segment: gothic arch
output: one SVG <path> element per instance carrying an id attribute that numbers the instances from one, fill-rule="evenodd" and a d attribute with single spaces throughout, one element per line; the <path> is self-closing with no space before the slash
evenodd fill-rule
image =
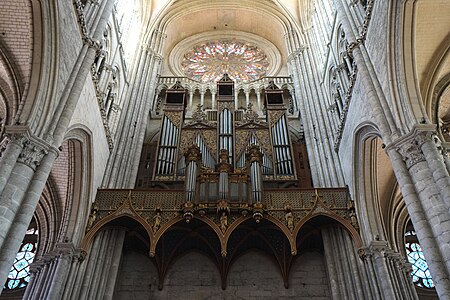
<path id="1" fill-rule="evenodd" d="M 29 124 L 35 134 L 39 135 L 43 134 L 45 130 L 50 123 L 57 101 L 51 101 L 57 97 L 56 94 L 59 63 L 58 40 L 58 25 L 59 21 L 58 12 L 58 4 L 53 1 L 41 1 L 31 0 L 33 16 L 33 52 L 31 74 L 29 81 L 29 88 L 26 95 L 22 96 L 20 111 L 20 123 L 25 123 Z"/>
<path id="2" fill-rule="evenodd" d="M 63 217 L 63 226 L 60 232 L 60 239 L 71 239 L 77 246 L 80 242 L 84 235 L 85 226 L 89 213 L 91 199 L 93 199 L 92 172 L 92 138 L 90 130 L 82 125 L 75 125 L 70 128 L 66 134 L 64 144 L 67 145 L 69 153 L 68 187 L 67 194 L 66 205 Z"/>
<path id="3" fill-rule="evenodd" d="M 218 228 L 212 221 L 207 218 L 203 218 L 195 217 L 188 222 L 181 216 L 173 219 L 158 230 L 155 235 L 150 244 L 150 256 L 154 257 L 155 263 L 158 269 L 159 277 L 159 289 L 162 289 L 164 281 L 171 268 L 186 255 L 193 252 L 199 253 L 209 258 L 218 270 L 219 274 L 223 277 L 222 259 L 220 255 L 221 242 L 217 232 Z"/>
<path id="4" fill-rule="evenodd" d="M 348 221 L 337 215 L 331 213 L 323 212 L 318 214 L 311 214 L 300 221 L 295 227 L 293 231 L 293 236 L 297 239 L 302 228 L 309 222 L 316 219 L 323 217 L 327 218 L 337 223 L 343 227 L 348 233 L 351 237 L 353 239 L 356 250 L 362 247 L 362 241 L 360 235 L 352 225 Z M 295 243 L 295 254 L 297 254 L 297 246 Z"/>
<path id="5" fill-rule="evenodd" d="M 89 228 L 86 234 L 81 242 L 81 248 L 85 252 L 87 252 L 92 242 L 97 234 L 103 230 L 109 227 L 114 227 L 116 222 L 121 219 L 128 219 L 133 220 L 140 224 L 145 230 L 148 236 L 150 243 L 154 237 L 151 229 L 142 217 L 138 215 L 132 207 L 127 202 L 128 198 L 122 206 L 122 208 L 128 212 L 125 214 L 117 213 L 119 214 L 112 214 L 107 216 L 97 223 L 91 228 Z"/>
<path id="6" fill-rule="evenodd" d="M 448 73 L 448 62 L 450 58 L 450 32 L 447 25 L 447 33 L 441 28 L 436 28 L 431 39 L 428 32 L 419 33 L 421 16 L 433 15 L 433 22 L 441 23 L 445 27 L 448 21 L 445 11 L 441 12 L 439 7 L 433 2 L 408 0 L 401 2 L 390 2 L 388 18 L 389 22 L 388 29 L 391 33 L 388 42 L 394 50 L 388 54 L 389 58 L 388 70 L 393 98 L 392 103 L 393 114 L 397 117 L 397 122 L 403 131 L 408 132 L 414 124 L 419 123 L 422 119 L 433 122 L 433 100 L 435 87 L 444 74 Z M 427 42 L 422 42 L 425 34 Z M 432 54 L 422 54 L 426 52 Z"/>
<path id="7" fill-rule="evenodd" d="M 248 252 L 255 251 L 262 253 L 274 262 L 278 266 L 285 285 L 288 286 L 289 268 L 291 258 L 293 253 L 292 240 L 274 221 L 274 219 L 270 220 L 265 217 L 258 223 L 250 217 L 245 217 L 233 230 L 230 234 L 227 240 L 227 253 L 222 288 L 226 287 L 227 274 L 237 260 Z"/>
<path id="8" fill-rule="evenodd" d="M 13 63 L 8 58 L 6 54 L 2 49 L 0 44 L 0 117 L 5 119 L 0 121 L 4 125 L 12 125 L 16 113 L 19 105 L 20 91 L 20 83 L 19 79 L 14 71 Z M 2 133 L 0 124 L 0 127 L 0 134 Z"/>
<path id="9" fill-rule="evenodd" d="M 383 146 L 382 145 L 380 135 L 375 125 L 366 122 L 356 129 L 353 155 L 355 163 L 353 167 L 353 179 L 355 183 L 352 194 L 354 195 L 356 209 L 361 230 L 362 237 L 365 243 L 369 243 L 374 240 L 386 240 L 386 230 L 383 225 L 383 220 L 386 216 L 382 216 L 381 205 L 382 197 L 379 193 L 380 175 L 379 173 L 381 169 L 378 165 Z M 387 173 L 383 175 L 393 177 L 393 173 L 388 160 L 382 160 Z"/>

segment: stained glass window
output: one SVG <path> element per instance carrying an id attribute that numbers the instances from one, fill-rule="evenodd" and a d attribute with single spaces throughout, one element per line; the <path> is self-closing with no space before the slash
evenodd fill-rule
<path id="1" fill-rule="evenodd" d="M 13 265 L 10 270 L 7 280 L 4 287 L 5 290 L 11 290 L 23 288 L 27 285 L 30 279 L 30 264 L 33 262 L 37 248 L 37 243 L 38 231 L 37 226 L 35 221 L 33 220 L 28 230 L 27 231 L 21 246 L 17 254 Z"/>
<path id="2" fill-rule="evenodd" d="M 416 234 L 411 223 L 407 228 L 405 235 L 405 245 L 407 257 L 412 266 L 412 274 L 413 283 L 420 287 L 429 289 L 434 288 L 434 284 L 431 276 L 430 271 L 424 256 L 423 252 L 419 243 L 418 242 Z"/>
<path id="3" fill-rule="evenodd" d="M 266 75 L 269 66 L 269 62 L 267 56 L 262 50 L 255 46 L 245 42 L 236 40 L 215 40 L 195 46 L 192 50 L 185 54 L 182 63 L 182 68 L 186 76 L 194 80 L 203 82 L 218 81 L 226 72 L 232 80 L 247 82 L 256 80 Z"/>

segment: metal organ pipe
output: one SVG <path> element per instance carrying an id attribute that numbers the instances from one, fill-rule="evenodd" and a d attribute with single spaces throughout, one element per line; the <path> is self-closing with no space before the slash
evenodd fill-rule
<path id="1" fill-rule="evenodd" d="M 286 117 L 284 114 L 276 123 L 271 129 L 273 145 L 274 151 L 275 149 L 276 167 L 277 173 L 281 175 L 288 175 L 293 174 L 292 159 L 289 142 L 287 123 Z"/>
<path id="2" fill-rule="evenodd" d="M 169 118 L 165 116 L 163 119 L 162 129 L 160 143 L 160 147 L 158 157 L 157 174 L 174 174 L 175 168 L 178 137 L 179 133 L 179 129 L 173 124 Z"/>
<path id="3" fill-rule="evenodd" d="M 189 148 L 185 154 L 185 160 L 187 167 L 186 166 L 185 187 L 185 197 L 186 201 L 193 202 L 195 199 L 195 194 L 196 184 L 198 169 L 198 163 L 201 159 L 201 152 L 199 146 L 193 146 Z"/>
<path id="4" fill-rule="evenodd" d="M 250 176 L 251 184 L 252 198 L 254 202 L 261 202 L 262 198 L 262 179 L 261 164 L 263 156 L 258 146 L 255 145 L 250 147 L 247 154 L 247 158 L 250 164 Z"/>

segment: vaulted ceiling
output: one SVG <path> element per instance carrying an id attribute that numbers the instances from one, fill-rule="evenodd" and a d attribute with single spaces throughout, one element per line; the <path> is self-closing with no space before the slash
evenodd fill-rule
<path id="1" fill-rule="evenodd" d="M 281 65 L 286 66 L 288 49 L 286 49 L 285 34 L 289 25 L 299 26 L 299 0 L 240 0 L 218 1 L 196 0 L 160 0 L 148 1 L 144 0 L 146 7 L 152 12 L 147 17 L 151 18 L 148 24 L 149 29 L 157 27 L 162 28 L 167 37 L 163 49 L 164 62 L 163 75 L 181 75 L 173 72 L 177 68 L 171 65 L 171 56 L 175 47 L 180 44 L 186 44 L 186 40 L 196 37 L 199 43 L 203 37 L 219 39 L 224 36 L 228 38 L 234 36 L 241 39 L 247 35 L 253 37 L 251 43 L 264 49 L 268 45 L 275 46 L 277 53 L 281 54 Z M 276 68 L 282 73 L 287 73 L 286 67 Z"/>

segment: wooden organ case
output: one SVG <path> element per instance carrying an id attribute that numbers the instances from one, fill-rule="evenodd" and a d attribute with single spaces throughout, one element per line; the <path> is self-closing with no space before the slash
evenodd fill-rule
<path id="1" fill-rule="evenodd" d="M 296 254 L 319 237 L 315 232 L 310 236 L 309 221 L 340 223 L 349 231 L 355 241 L 355 250 L 363 246 L 358 231 L 355 208 L 346 188 L 310 188 L 299 184 L 299 179 L 308 182 L 310 177 L 307 173 L 306 148 L 298 143 L 293 146 L 288 129 L 288 116 L 284 104 L 283 91 L 271 82 L 265 89 L 265 119 L 252 109 L 251 103 L 244 112 L 236 110 L 234 84 L 226 74 L 217 84 L 217 117 L 209 118 L 199 104 L 190 118 L 185 118 L 186 108 L 185 104 L 186 90 L 178 83 L 166 91 L 158 144 L 144 145 L 136 189 L 100 189 L 97 193 L 81 247 L 86 254 L 96 234 L 106 226 L 123 226 L 131 229 L 124 242 L 127 246 L 147 250 L 158 269 L 159 279 L 158 289 L 162 289 L 166 272 L 177 257 L 196 249 L 213 259 L 220 270 L 222 287 L 226 289 L 228 272 L 233 262 L 242 254 L 255 249 L 276 257 L 282 271 L 284 283 L 288 286 L 290 267 Z"/>
<path id="2" fill-rule="evenodd" d="M 178 83 L 167 90 L 153 178 L 153 182 L 176 187 L 184 182 L 186 200 L 194 203 L 224 200 L 251 204 L 261 201 L 264 188 L 298 185 L 293 150 L 288 129 L 288 118 L 283 98 L 283 91 L 272 82 L 265 90 L 265 102 L 266 120 L 260 118 L 250 104 L 241 118 L 236 117 L 234 93 L 234 82 L 225 74 L 217 84 L 217 121 L 207 120 L 207 116 L 200 104 L 192 114 L 192 119 L 185 119 L 185 89 Z"/>

